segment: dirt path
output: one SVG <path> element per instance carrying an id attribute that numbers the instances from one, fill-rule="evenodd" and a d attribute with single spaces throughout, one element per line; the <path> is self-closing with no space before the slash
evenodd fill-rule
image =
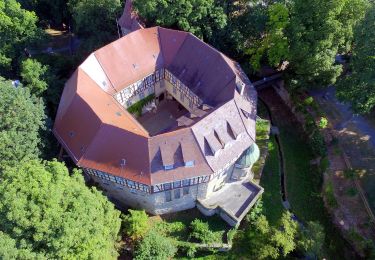
<path id="1" fill-rule="evenodd" d="M 319 104 L 321 108 L 325 113 L 335 129 L 341 148 L 346 155 L 350 165 L 361 173 L 359 177 L 359 183 L 363 190 L 373 214 L 375 211 L 375 129 L 364 117 L 353 114 L 348 105 L 343 104 L 337 101 L 334 88 L 331 87 L 326 89 L 317 91 L 312 91 L 311 93 Z"/>

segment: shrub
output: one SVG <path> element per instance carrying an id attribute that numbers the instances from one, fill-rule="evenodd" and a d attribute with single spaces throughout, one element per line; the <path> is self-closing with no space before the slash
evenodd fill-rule
<path id="1" fill-rule="evenodd" d="M 329 181 L 326 185 L 324 191 L 325 195 L 328 205 L 334 208 L 336 208 L 338 205 L 337 201 L 334 194 L 333 185 L 331 181 Z"/>
<path id="2" fill-rule="evenodd" d="M 312 150 L 315 155 L 324 156 L 327 154 L 327 151 L 324 139 L 322 135 L 321 135 L 319 131 L 314 131 L 311 136 L 309 142 Z"/>
<path id="3" fill-rule="evenodd" d="M 123 223 L 125 230 L 126 234 L 132 238 L 133 240 L 137 240 L 143 237 L 147 232 L 149 227 L 148 224 L 148 217 L 144 210 L 133 210 L 129 209 L 129 214 L 124 216 L 123 217 Z"/>
<path id="4" fill-rule="evenodd" d="M 328 168 L 330 164 L 328 157 L 324 157 L 320 162 L 320 168 L 321 172 L 325 172 Z"/>
<path id="5" fill-rule="evenodd" d="M 142 110 L 145 105 L 146 105 L 155 98 L 154 94 L 152 94 L 139 101 L 127 108 L 128 112 L 134 114 L 139 117 L 140 116 L 142 115 Z"/>
<path id="6" fill-rule="evenodd" d="M 216 242 L 221 242 L 222 234 L 223 236 L 223 231 L 217 232 L 213 232 L 213 231 L 209 229 L 209 226 L 207 222 L 204 222 L 198 219 L 194 219 L 196 220 L 192 221 L 190 226 L 191 230 L 190 237 L 194 238 L 199 241 L 203 243 L 208 244 Z"/>
<path id="7" fill-rule="evenodd" d="M 321 117 L 319 123 L 319 128 L 322 129 L 326 128 L 328 124 L 328 120 L 324 117 Z"/>
<path id="8" fill-rule="evenodd" d="M 237 232 L 237 229 L 235 228 L 231 229 L 227 232 L 227 240 L 229 244 L 232 244 L 234 238 Z"/>
<path id="9" fill-rule="evenodd" d="M 309 106 L 313 104 L 314 100 L 313 97 L 310 97 L 306 98 L 303 102 L 304 104 Z"/>
<path id="10" fill-rule="evenodd" d="M 138 245 L 135 251 L 135 255 L 134 260 L 147 260 L 151 259 L 156 260 L 160 260 L 171 259 L 177 253 L 177 248 L 174 241 L 170 239 L 155 231 L 150 231 Z"/>

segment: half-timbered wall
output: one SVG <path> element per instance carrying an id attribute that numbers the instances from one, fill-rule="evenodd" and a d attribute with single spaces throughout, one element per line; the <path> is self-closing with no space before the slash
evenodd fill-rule
<path id="1" fill-rule="evenodd" d="M 144 78 L 125 88 L 121 91 L 115 94 L 115 98 L 120 104 L 126 108 L 139 101 L 151 94 L 155 94 L 155 85 L 163 81 L 167 84 L 158 84 L 159 87 L 166 85 L 166 90 L 187 109 L 190 111 L 199 106 L 203 103 L 201 99 L 196 95 L 185 85 L 179 80 L 170 72 L 166 69 L 160 69 L 151 74 Z"/>

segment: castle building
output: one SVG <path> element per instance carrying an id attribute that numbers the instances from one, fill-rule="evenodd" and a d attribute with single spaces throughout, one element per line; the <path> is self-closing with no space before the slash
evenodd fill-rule
<path id="1" fill-rule="evenodd" d="M 93 180 L 101 186 L 109 198 L 118 203 L 145 210 L 153 214 L 169 213 L 196 207 L 205 215 L 218 214 L 231 225 L 237 225 L 263 192 L 262 188 L 251 181 L 252 177 L 251 167 L 259 156 L 259 150 L 255 143 L 255 133 L 257 93 L 249 80 L 237 63 L 190 33 L 157 27 L 128 31 L 125 36 L 92 53 L 77 69 L 65 85 L 55 122 L 53 133 L 74 162 Z"/>

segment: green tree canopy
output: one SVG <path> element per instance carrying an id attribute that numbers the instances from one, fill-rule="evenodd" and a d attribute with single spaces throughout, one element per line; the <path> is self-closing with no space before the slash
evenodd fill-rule
<path id="1" fill-rule="evenodd" d="M 133 240 L 137 240 L 142 238 L 147 232 L 149 228 L 148 216 L 144 210 L 133 210 L 129 209 L 129 214 L 124 216 L 124 225 L 126 232 L 126 234 L 132 238 Z"/>
<path id="2" fill-rule="evenodd" d="M 74 24 L 73 28 L 83 40 L 83 48 L 88 52 L 89 52 L 99 47 L 112 41 L 118 37 L 116 20 L 121 12 L 121 7 L 120 0 L 69 0 L 68 5 L 73 18 Z"/>
<path id="3" fill-rule="evenodd" d="M 294 250 L 296 247 L 295 238 L 297 234 L 297 229 L 298 227 L 296 222 L 292 220 L 289 212 L 285 212 L 280 220 L 279 227 L 274 227 L 270 226 L 265 216 L 262 215 L 255 220 L 251 225 L 248 230 L 246 235 L 249 243 L 251 259 L 276 259 L 283 255 L 284 257 Z"/>
<path id="4" fill-rule="evenodd" d="M 138 245 L 135 252 L 135 260 L 147 260 L 151 259 L 156 260 L 161 260 L 170 259 L 174 256 L 177 251 L 177 249 L 174 243 L 171 239 L 164 236 L 160 234 L 155 231 L 151 230 Z"/>
<path id="5" fill-rule="evenodd" d="M 226 25 L 227 17 L 222 7 L 213 0 L 181 0 L 177 1 L 159 0 L 134 0 L 134 6 L 141 16 L 151 25 L 157 25 L 179 29 L 190 32 L 201 38 L 208 40 L 212 37 L 213 31 L 223 28 Z"/>
<path id="6" fill-rule="evenodd" d="M 6 166 L 12 166 L 24 160 L 36 159 L 40 153 L 39 148 L 41 144 L 40 136 L 40 132 L 44 127 L 45 120 L 43 100 L 30 95 L 28 88 L 19 87 L 17 88 L 13 87 L 10 81 L 6 81 L 0 78 L 0 170 Z"/>
<path id="7" fill-rule="evenodd" d="M 322 259 L 323 257 L 323 248 L 325 237 L 324 229 L 322 225 L 321 226 L 318 222 L 314 222 L 310 221 L 311 222 L 308 222 L 305 228 L 301 230 L 301 231 L 298 238 L 298 248 L 303 252 L 311 259 L 315 258 L 316 259 Z"/>
<path id="8" fill-rule="evenodd" d="M 23 61 L 22 60 L 21 69 L 21 73 L 22 81 L 25 85 L 28 89 L 29 88 L 31 93 L 36 95 L 37 96 L 41 96 L 41 95 L 47 88 L 46 75 L 48 68 L 48 67 L 33 59 L 27 59 Z"/>
<path id="9" fill-rule="evenodd" d="M 6 241 L 11 254 L 16 247 L 16 253 L 29 252 L 44 256 L 49 259 L 114 259 L 117 254 L 114 247 L 120 226 L 119 212 L 114 207 L 98 190 L 86 187 L 82 175 L 75 169 L 71 175 L 63 164 L 56 161 L 48 162 L 29 161 L 12 168 L 5 169 L 0 178 L 0 230 L 7 235 L 0 237 Z"/>
<path id="10" fill-rule="evenodd" d="M 22 9 L 20 4 L 15 0 L 0 1 L 0 69 L 2 76 L 9 76 L 12 69 L 12 60 L 15 64 L 15 59 L 21 55 L 25 46 L 39 37 L 41 31 L 37 28 L 36 24 L 38 20 L 34 12 L 32 12 Z"/>
<path id="11" fill-rule="evenodd" d="M 346 76 L 339 82 L 337 92 L 339 99 L 350 102 L 354 111 L 360 113 L 369 113 L 375 106 L 375 33 L 373 26 L 375 23 L 375 7 L 372 7 L 367 13 L 363 21 L 359 24 L 354 33 L 354 44 L 351 68 L 352 72 Z"/>

